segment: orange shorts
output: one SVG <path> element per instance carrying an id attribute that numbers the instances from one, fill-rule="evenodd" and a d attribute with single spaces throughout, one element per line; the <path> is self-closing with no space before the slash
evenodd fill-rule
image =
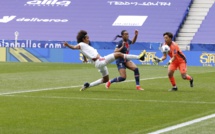
<path id="1" fill-rule="evenodd" d="M 170 64 L 168 68 L 168 69 L 173 71 L 177 70 L 177 67 L 179 69 L 181 74 L 185 74 L 187 71 L 187 67 L 185 62 L 174 62 Z"/>

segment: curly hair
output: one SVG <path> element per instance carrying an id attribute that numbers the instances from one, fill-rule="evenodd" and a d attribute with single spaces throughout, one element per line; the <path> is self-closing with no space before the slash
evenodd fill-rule
<path id="1" fill-rule="evenodd" d="M 80 31 L 79 31 L 76 38 L 78 43 L 83 42 L 83 38 L 84 40 L 87 34 L 87 32 L 83 30 L 82 30 Z"/>

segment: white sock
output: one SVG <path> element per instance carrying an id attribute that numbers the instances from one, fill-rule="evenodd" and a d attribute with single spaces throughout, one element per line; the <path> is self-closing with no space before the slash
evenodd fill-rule
<path id="1" fill-rule="evenodd" d="M 132 60 L 133 59 L 139 59 L 139 56 L 137 55 L 125 54 L 124 55 L 124 59 Z"/>
<path id="2" fill-rule="evenodd" d="M 96 86 L 103 83 L 102 79 L 99 79 L 95 81 L 89 84 L 91 85 L 88 87 Z"/>

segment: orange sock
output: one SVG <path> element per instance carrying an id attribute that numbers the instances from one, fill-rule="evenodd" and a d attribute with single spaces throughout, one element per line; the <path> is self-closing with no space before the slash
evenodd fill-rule
<path id="1" fill-rule="evenodd" d="M 187 75 L 186 76 L 186 80 L 191 80 L 193 78 L 191 76 Z"/>
<path id="2" fill-rule="evenodd" d="M 176 83 L 174 77 L 169 77 L 170 83 L 171 81 L 172 86 L 176 86 Z"/>

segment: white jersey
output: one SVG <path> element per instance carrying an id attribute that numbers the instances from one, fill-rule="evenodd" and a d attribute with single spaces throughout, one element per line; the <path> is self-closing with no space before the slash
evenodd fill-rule
<path id="1" fill-rule="evenodd" d="M 95 49 L 89 45 L 83 42 L 81 42 L 80 44 L 79 42 L 80 48 L 80 52 L 89 59 L 92 60 L 92 59 L 97 57 L 98 53 L 96 49 Z"/>

